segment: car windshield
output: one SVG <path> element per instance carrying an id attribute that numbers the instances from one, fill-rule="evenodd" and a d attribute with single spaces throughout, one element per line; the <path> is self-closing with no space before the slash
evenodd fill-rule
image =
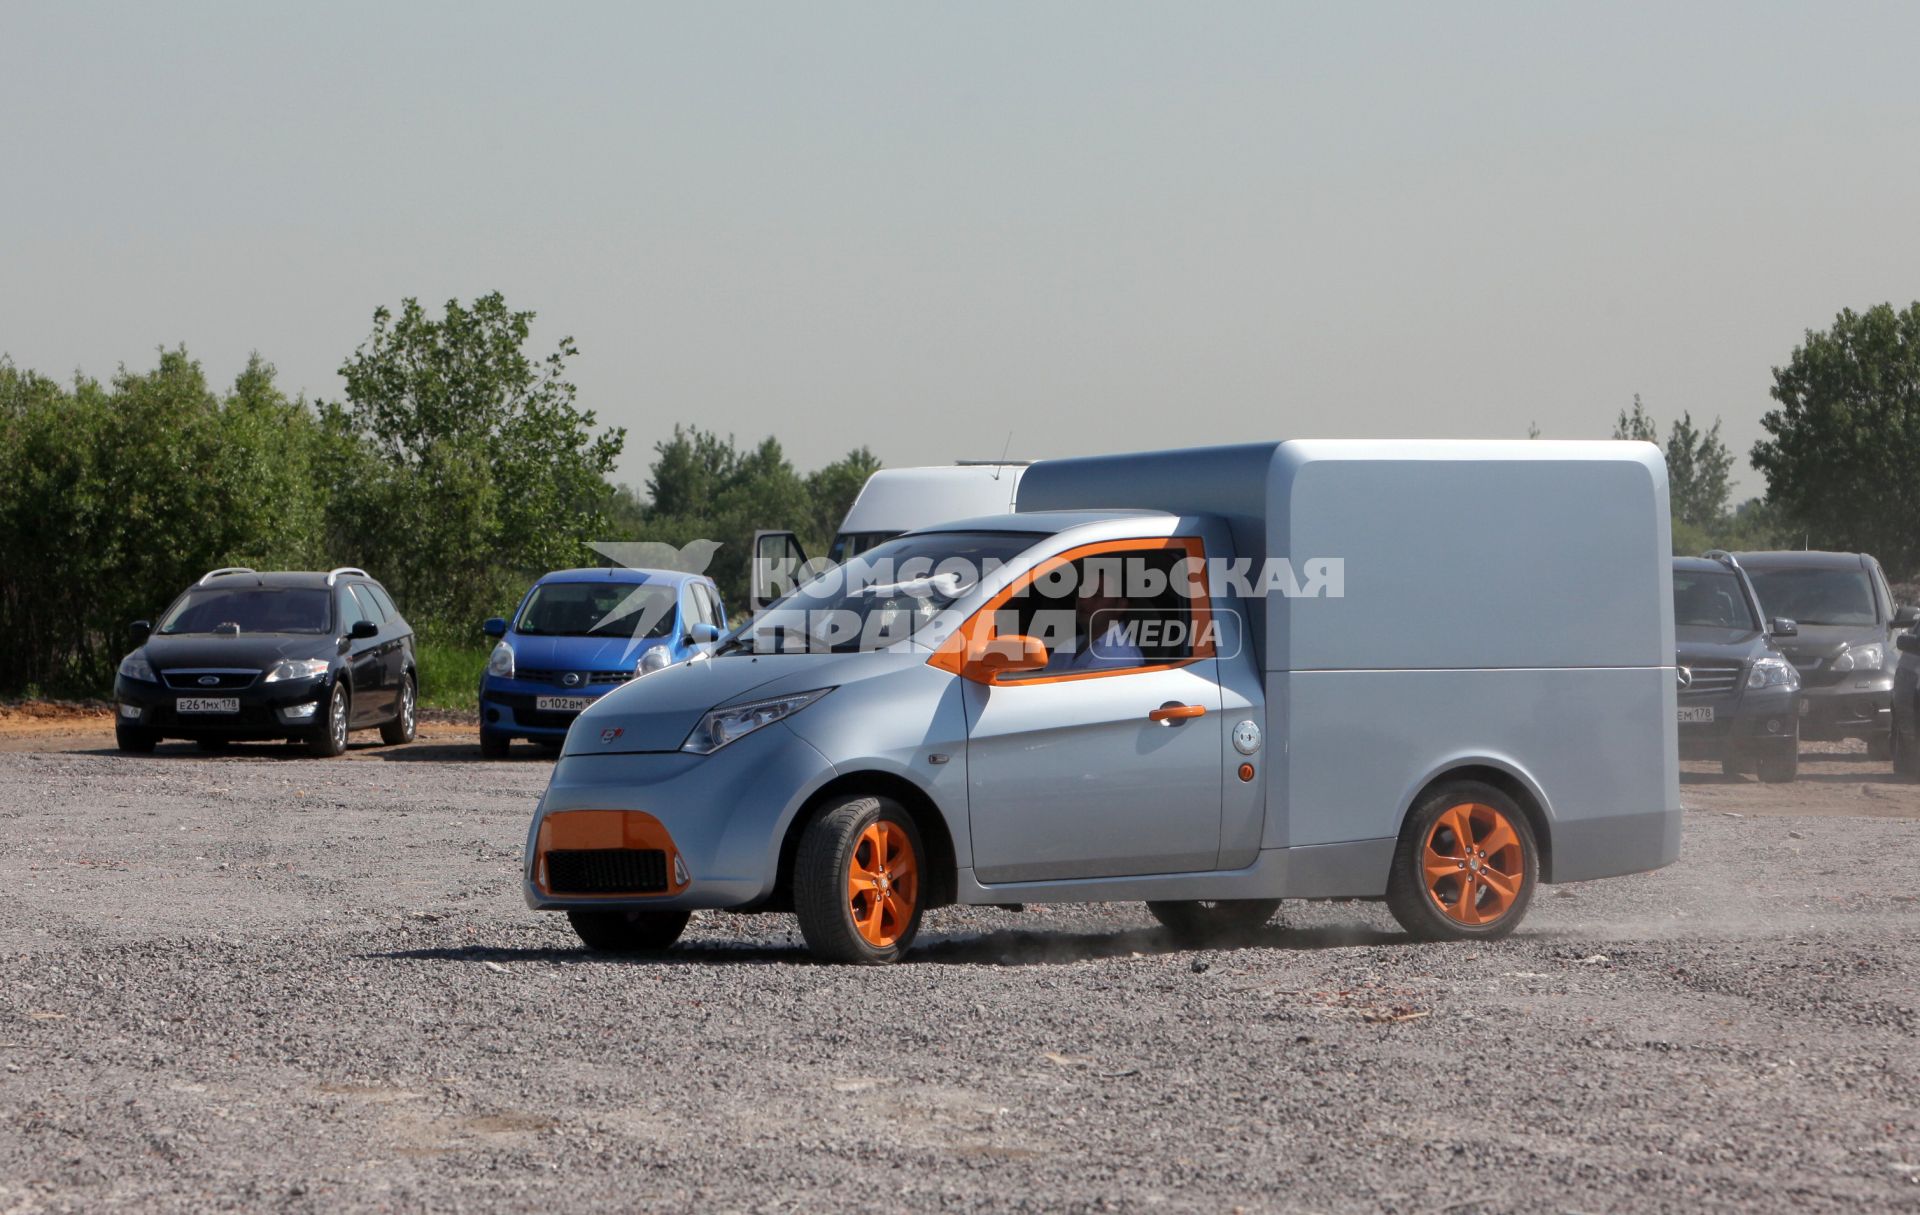
<path id="1" fill-rule="evenodd" d="M 1758 627 L 1738 580 L 1733 574 L 1725 572 L 1676 571 L 1673 575 L 1674 610 L 1676 627 L 1694 626 L 1756 631 Z"/>
<path id="2" fill-rule="evenodd" d="M 229 625 L 243 633 L 301 633 L 324 634 L 330 631 L 331 597 L 327 589 L 313 588 L 250 587 L 193 589 L 180 599 L 163 619 L 157 632 L 165 635 L 210 633 Z"/>
<path id="3" fill-rule="evenodd" d="M 514 630 L 522 635 L 549 636 L 593 636 L 658 638 L 668 636 L 674 626 L 678 592 L 675 586 L 657 583 L 608 582 L 560 582 L 537 585 L 521 611 Z"/>
<path id="4" fill-rule="evenodd" d="M 936 532 L 910 534 L 882 543 L 827 570 L 770 606 L 767 611 L 739 630 L 718 653 L 765 652 L 845 653 L 881 649 L 912 637 L 932 622 L 939 612 L 973 589 L 979 581 L 1044 538 L 1041 534 L 1020 532 Z"/>
<path id="5" fill-rule="evenodd" d="M 1756 571 L 1750 567 L 1747 572 L 1767 616 L 1789 618 L 1801 624 L 1824 625 L 1874 625 L 1879 619 L 1867 571 L 1859 568 L 1782 568 Z"/>

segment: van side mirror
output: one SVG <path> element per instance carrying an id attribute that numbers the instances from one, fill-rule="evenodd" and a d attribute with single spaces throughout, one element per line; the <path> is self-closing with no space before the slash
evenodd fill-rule
<path id="1" fill-rule="evenodd" d="M 1893 626 L 1897 628 L 1908 628 L 1920 621 L 1920 607 L 1909 605 L 1902 605 L 1897 607 L 1892 619 Z"/>
<path id="2" fill-rule="evenodd" d="M 1786 618 L 1773 618 L 1768 623 L 1767 631 L 1770 635 L 1780 637 L 1790 637 L 1797 636 L 1798 630 L 1796 621 Z"/>
<path id="3" fill-rule="evenodd" d="M 1903 653 L 1920 654 L 1920 635 L 1909 633 L 1903 633 L 1895 638 L 1896 647 Z"/>
<path id="4" fill-rule="evenodd" d="M 152 623 L 145 619 L 132 621 L 129 626 L 129 633 L 133 644 L 138 645 L 144 643 L 152 634 Z"/>
<path id="5" fill-rule="evenodd" d="M 697 644 L 705 644 L 718 640 L 721 635 L 721 630 L 713 624 L 705 622 L 695 622 L 690 626 L 688 633 L 693 642 Z"/>
<path id="6" fill-rule="evenodd" d="M 362 619 L 357 621 L 351 626 L 349 636 L 357 640 L 363 640 L 377 636 L 380 628 L 374 622 Z"/>
<path id="7" fill-rule="evenodd" d="M 507 621 L 500 617 L 490 617 L 484 621 L 482 626 L 484 634 L 490 637 L 499 638 L 504 637 L 507 631 Z"/>
<path id="8" fill-rule="evenodd" d="M 790 531 L 759 530 L 754 533 L 752 544 L 749 605 L 752 613 L 757 614 L 798 585 L 807 559 L 796 535 Z"/>
<path id="9" fill-rule="evenodd" d="M 1023 635 L 1010 635 L 989 640 L 967 663 L 960 673 L 966 678 L 981 683 L 994 683 L 1003 675 L 1041 670 L 1048 665 L 1048 654 L 1044 645 L 1035 637 Z"/>

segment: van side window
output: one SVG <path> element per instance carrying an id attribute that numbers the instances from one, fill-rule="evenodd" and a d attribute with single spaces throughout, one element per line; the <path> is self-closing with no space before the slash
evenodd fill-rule
<path id="1" fill-rule="evenodd" d="M 1200 636 L 1212 621 L 1201 563 L 1190 558 L 1199 550 L 1150 542 L 1137 549 L 1109 548 L 1040 570 L 1032 583 L 1011 595 L 995 612 L 995 633 L 1001 636 L 1020 634 L 1038 638 L 1050 654 L 1046 669 L 1005 678 L 1006 682 L 1077 675 L 1112 674 L 1177 665 L 1211 653 L 1211 634 Z"/>

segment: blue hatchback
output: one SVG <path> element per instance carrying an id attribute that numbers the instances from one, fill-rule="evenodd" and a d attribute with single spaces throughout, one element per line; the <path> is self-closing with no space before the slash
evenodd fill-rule
<path id="1" fill-rule="evenodd" d="M 540 578 L 523 598 L 511 620 L 495 617 L 485 622 L 485 633 L 499 639 L 479 684 L 480 748 L 487 757 L 503 757 L 515 737 L 558 748 L 576 716 L 599 696 L 630 680 L 705 652 L 727 629 L 725 612 L 716 585 L 706 576 L 652 569 L 599 568 L 558 571 Z"/>

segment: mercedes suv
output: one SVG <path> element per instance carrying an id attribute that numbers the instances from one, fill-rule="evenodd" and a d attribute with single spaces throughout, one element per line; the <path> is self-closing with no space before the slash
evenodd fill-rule
<path id="1" fill-rule="evenodd" d="M 1684 758 L 1718 759 L 1729 777 L 1754 770 L 1763 782 L 1789 782 L 1797 777 L 1799 679 L 1794 669 L 1774 646 L 1774 640 L 1795 635 L 1795 621 L 1763 617 L 1758 599 L 1739 562 L 1722 552 L 1702 557 L 1673 559 L 1673 588 L 1678 688 L 1678 740 Z"/>
<path id="2" fill-rule="evenodd" d="M 151 752 L 161 738 L 190 738 L 209 751 L 239 740 L 286 739 L 304 744 L 314 755 L 341 755 L 353 729 L 378 728 L 387 744 L 411 742 L 416 728 L 417 669 L 413 632 L 383 587 L 361 569 L 346 566 L 327 572 L 260 573 L 240 566 L 212 570 L 175 599 L 156 624 L 142 619 L 131 626 L 136 648 L 121 662 L 115 682 L 117 743 L 122 751 Z"/>
<path id="3" fill-rule="evenodd" d="M 1863 739 L 1873 759 L 1891 759 L 1890 709 L 1896 654 L 1893 637 L 1920 618 L 1914 607 L 1896 606 L 1878 562 L 1870 554 L 1784 551 L 1737 554 L 1767 615 L 1790 617 L 1798 623 L 1798 632 L 1779 647 L 1798 672 L 1802 686 L 1801 737 L 1811 740 Z"/>

